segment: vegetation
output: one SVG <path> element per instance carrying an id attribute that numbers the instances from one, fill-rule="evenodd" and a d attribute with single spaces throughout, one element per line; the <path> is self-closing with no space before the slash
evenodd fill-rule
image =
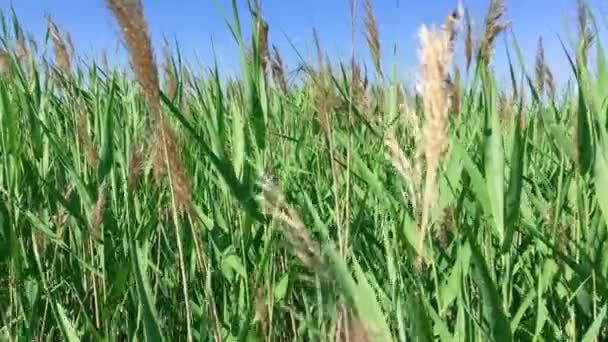
<path id="1" fill-rule="evenodd" d="M 356 59 L 331 64 L 315 34 L 318 62 L 303 61 L 300 78 L 294 83 L 286 75 L 279 51 L 268 42 L 269 25 L 254 2 L 249 7 L 253 36 L 244 38 L 235 0 L 232 15 L 222 13 L 241 53 L 241 78 L 224 82 L 218 67 L 196 73 L 168 43 L 159 73 L 140 0 L 107 0 L 131 57 L 132 74 L 96 61 L 76 61 L 71 39 L 48 17 L 48 38 L 41 47 L 28 38 L 14 13 L 4 13 L 0 81 L 0 339 L 9 341 L 52 340 L 115 340 L 260 341 L 264 340 L 359 341 L 502 341 L 519 340 L 598 341 L 608 339 L 608 121 L 608 68 L 594 18 L 582 1 L 579 6 L 579 39 L 562 43 L 574 77 L 567 87 L 558 90 L 545 60 L 541 40 L 535 68 L 525 65 L 515 38 L 509 34 L 504 2 L 491 0 L 482 37 L 474 37 L 467 12 L 462 7 L 449 14 L 441 27 L 420 27 L 419 76 L 416 87 L 404 84 L 391 66 L 383 65 L 378 29 L 371 0 L 362 7 L 373 71 L 367 76 Z M 497 84 L 492 64 L 494 40 L 502 33 L 507 40 L 511 84 Z M 462 70 L 451 61 L 461 40 L 467 64 Z M 353 27 L 360 18 L 354 17 L 356 2 L 351 1 Z"/>

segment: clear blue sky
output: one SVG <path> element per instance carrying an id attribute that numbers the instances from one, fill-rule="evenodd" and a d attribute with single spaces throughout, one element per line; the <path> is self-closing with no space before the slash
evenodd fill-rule
<path id="1" fill-rule="evenodd" d="M 238 71 L 238 49 L 223 21 L 213 0 L 143 0 L 144 6 L 157 52 L 161 51 L 163 35 L 178 41 L 188 61 L 195 65 L 210 66 L 214 60 L 213 42 L 220 67 L 224 74 L 235 75 Z M 332 57 L 347 58 L 350 52 L 350 37 L 348 0 L 261 0 L 262 11 L 270 26 L 270 41 L 279 47 L 288 66 L 293 67 L 299 62 L 286 36 L 306 58 L 314 57 L 314 48 L 311 31 L 313 26 L 319 31 L 322 43 Z M 24 27 L 39 37 L 43 37 L 45 30 L 44 14 L 49 13 L 61 28 L 71 32 L 78 53 L 83 57 L 100 56 L 104 50 L 117 61 L 124 61 L 124 52 L 118 44 L 118 29 L 103 0 L 13 0 L 12 3 Z M 571 32 L 576 30 L 576 0 L 507 0 L 508 16 L 530 67 L 532 67 L 539 35 L 544 37 L 546 58 L 560 84 L 570 76 L 566 60 L 557 38 L 559 32 L 565 39 L 565 21 L 569 22 Z M 440 25 L 449 11 L 457 6 L 458 0 L 375 0 L 374 4 L 381 34 L 381 44 L 385 61 L 398 61 L 403 78 L 410 79 L 416 66 L 417 30 L 420 24 Z M 489 0 L 467 0 L 464 4 L 475 19 L 474 28 L 479 35 L 483 30 L 483 21 Z M 359 59 L 369 60 L 364 35 L 362 0 L 359 0 L 356 47 Z M 499 39 L 494 63 L 498 72 L 504 77 L 505 58 L 503 34 Z M 601 5 L 602 0 L 589 0 L 599 22 L 604 26 L 608 5 Z M 246 0 L 238 0 L 242 22 L 246 17 Z M 216 0 L 229 16 L 231 0 Z M 0 7 L 6 14 L 11 4 L 11 0 L 0 0 Z M 399 46 L 399 57 L 394 59 L 393 48 L 396 41 Z M 458 58 L 462 62 L 462 46 Z"/>

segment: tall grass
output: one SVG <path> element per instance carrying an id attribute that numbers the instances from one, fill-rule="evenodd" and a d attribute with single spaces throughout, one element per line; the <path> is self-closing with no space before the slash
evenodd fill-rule
<path id="1" fill-rule="evenodd" d="M 474 37 L 468 12 L 463 8 L 447 14 L 448 20 L 420 29 L 420 74 L 415 88 L 403 83 L 392 66 L 383 65 L 378 26 L 372 1 L 351 2 L 351 17 L 364 23 L 374 74 L 368 75 L 354 57 L 346 63 L 328 60 L 317 35 L 318 63 L 306 61 L 296 83 L 289 75 L 279 52 L 269 39 L 273 29 L 256 2 L 248 5 L 252 37 L 242 36 L 243 17 L 233 0 L 231 14 L 221 13 L 241 55 L 241 77 L 223 82 L 219 68 L 197 73 L 167 41 L 162 65 L 157 65 L 141 1 L 108 0 L 108 7 L 122 31 L 134 73 L 109 66 L 107 62 L 74 58 L 78 53 L 60 24 L 47 17 L 49 34 L 43 43 L 30 40 L 13 12 L 3 13 L 0 89 L 0 339 L 5 340 L 143 340 L 236 341 L 307 340 L 318 341 L 480 341 L 541 340 L 600 341 L 608 338 L 608 134 L 607 129 L 608 69 L 595 18 L 583 3 L 578 7 L 580 39 L 562 50 L 574 77 L 569 87 L 557 89 L 540 41 L 535 68 L 526 66 L 515 36 L 510 35 L 504 1 L 490 1 L 482 38 Z M 509 84 L 498 84 L 493 71 L 493 45 L 499 33 L 507 37 Z M 451 63 L 462 38 L 466 65 L 462 68 Z"/>

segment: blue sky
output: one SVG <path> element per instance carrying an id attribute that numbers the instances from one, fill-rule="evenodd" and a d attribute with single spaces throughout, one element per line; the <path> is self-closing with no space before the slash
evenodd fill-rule
<path id="1" fill-rule="evenodd" d="M 187 60 L 195 66 L 210 66 L 216 56 L 222 73 L 235 76 L 239 69 L 238 50 L 213 0 L 142 0 L 157 52 L 161 51 L 163 36 L 177 40 Z M 295 67 L 299 62 L 290 40 L 305 58 L 314 58 L 312 27 L 317 27 L 323 45 L 332 58 L 349 58 L 351 44 L 348 0 L 262 0 L 262 11 L 270 26 L 270 41 L 279 48 L 288 67 Z M 71 32 L 78 53 L 83 57 L 100 56 L 103 50 L 115 61 L 124 61 L 124 52 L 118 43 L 119 31 L 103 0 L 0 0 L 0 7 L 6 14 L 12 3 L 23 26 L 39 37 L 43 37 L 45 26 L 44 16 L 48 13 L 62 29 Z M 397 62 L 402 78 L 411 79 L 417 64 L 416 55 L 417 44 L 416 31 L 421 24 L 440 25 L 449 11 L 457 6 L 458 0 L 375 0 L 374 4 L 379 25 L 383 58 L 385 62 Z M 534 57 L 539 36 L 544 36 L 546 60 L 554 71 L 557 81 L 562 83 L 570 76 L 566 60 L 556 34 L 560 34 L 566 39 L 564 22 L 568 22 L 572 31 L 576 29 L 576 0 L 507 0 L 508 16 L 529 66 L 533 67 Z M 483 30 L 483 19 L 490 0 L 469 0 L 463 2 L 474 18 L 474 29 L 479 36 Z M 369 60 L 364 35 L 362 0 L 358 0 L 358 16 L 355 45 L 357 57 L 365 61 Z M 499 38 L 494 66 L 506 82 L 504 43 L 504 35 Z M 608 6 L 601 4 L 602 0 L 589 0 L 600 22 L 604 24 Z M 238 0 L 241 11 L 241 21 L 246 22 L 246 0 Z M 230 15 L 230 0 L 215 0 Z M 399 46 L 397 57 L 392 50 L 396 42 Z M 462 46 L 457 59 L 462 61 Z M 390 68 L 390 64 L 386 63 L 384 68 Z"/>

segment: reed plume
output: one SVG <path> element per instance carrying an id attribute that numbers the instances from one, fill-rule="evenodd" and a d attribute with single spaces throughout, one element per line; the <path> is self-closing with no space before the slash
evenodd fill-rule
<path id="1" fill-rule="evenodd" d="M 474 43 L 472 33 L 472 27 L 471 18 L 467 8 L 465 11 L 465 47 L 466 69 L 468 73 L 472 62 L 474 47 Z"/>
<path id="2" fill-rule="evenodd" d="M 381 54 L 379 35 L 379 30 L 372 3 L 372 0 L 365 0 L 365 22 L 367 43 L 372 59 L 376 72 L 380 77 L 383 77 L 381 66 Z"/>
<path id="3" fill-rule="evenodd" d="M 109 73 L 110 69 L 109 70 L 109 65 L 106 51 L 103 51 L 102 56 L 102 63 L 103 71 L 107 74 Z"/>
<path id="4" fill-rule="evenodd" d="M 181 68 L 181 72 L 183 83 L 184 84 L 189 86 L 193 86 L 193 79 L 191 74 L 187 67 L 184 65 L 183 64 Z"/>
<path id="5" fill-rule="evenodd" d="M 258 184 L 262 191 L 262 195 L 260 199 L 262 207 L 275 219 L 284 224 L 287 229 L 283 232 L 288 241 L 294 249 L 294 253 L 298 258 L 302 264 L 323 274 L 325 261 L 322 254 L 320 245 L 313 239 L 304 223 L 296 210 L 290 207 L 284 195 L 276 185 L 272 183 L 267 179 L 262 179 Z"/>
<path id="6" fill-rule="evenodd" d="M 148 32 L 148 26 L 143 14 L 143 9 L 140 0 L 108 0 L 108 5 L 116 18 L 123 32 L 123 36 L 129 49 L 137 80 L 145 94 L 152 113 L 154 124 L 152 131 L 151 157 L 156 183 L 160 184 L 162 177 L 168 174 L 170 178 L 173 193 L 175 197 L 177 206 L 181 211 L 193 211 L 190 181 L 186 175 L 184 166 L 179 151 L 175 134 L 167 119 L 162 115 L 159 91 L 158 92 L 159 80 L 158 72 L 153 53 L 151 41 Z"/>
<path id="7" fill-rule="evenodd" d="M 10 73 L 11 67 L 11 62 L 9 54 L 4 50 L 0 48 L 0 74 L 3 75 Z"/>
<path id="8" fill-rule="evenodd" d="M 288 88 L 285 76 L 285 71 L 282 59 L 280 54 L 277 48 L 273 44 L 273 53 L 271 61 L 272 76 L 274 81 L 285 95 L 288 91 Z"/>
<path id="9" fill-rule="evenodd" d="M 66 31 L 65 34 L 65 41 L 67 48 L 68 56 L 69 54 L 70 58 L 73 58 L 75 54 L 75 49 L 71 34 L 69 31 Z"/>
<path id="10" fill-rule="evenodd" d="M 157 177 L 157 184 L 160 184 L 160 175 L 168 174 L 175 214 L 185 212 L 192 218 L 194 211 L 190 181 L 186 175 L 184 166 L 178 149 L 176 136 L 169 123 L 162 113 L 159 91 L 159 79 L 157 66 L 154 57 L 147 23 L 144 16 L 141 0 L 107 0 L 108 5 L 122 30 L 131 58 L 131 63 L 134 69 L 138 83 L 144 92 L 154 120 L 154 127 L 152 133 L 151 156 L 154 172 Z M 184 253 L 178 224 L 174 224 L 175 234 L 179 263 L 186 319 L 185 323 L 187 334 L 187 341 L 192 341 L 192 316 L 190 308 L 184 259 Z"/>
<path id="11" fill-rule="evenodd" d="M 103 223 L 103 219 L 105 211 L 106 203 L 106 184 L 104 181 L 98 190 L 98 195 L 97 200 L 95 205 L 92 209 L 89 219 L 90 226 L 89 231 L 90 235 L 94 238 L 98 238 L 99 229 Z"/>
<path id="12" fill-rule="evenodd" d="M 588 51 L 592 44 L 595 37 L 594 33 L 589 22 L 588 15 L 588 9 L 584 1 L 585 0 L 577 0 L 578 27 L 579 33 L 579 37 L 581 37 L 582 47 L 582 54 L 586 60 Z"/>
<path id="13" fill-rule="evenodd" d="M 270 57 L 268 39 L 269 26 L 260 13 L 260 8 L 258 0 L 253 1 L 249 0 L 247 2 L 249 10 L 253 18 L 255 18 L 257 34 L 257 45 L 259 61 L 260 61 L 264 76 L 265 78 L 266 76 L 268 64 L 270 61 Z"/>
<path id="14" fill-rule="evenodd" d="M 148 104 L 154 119 L 159 121 L 161 117 L 160 98 L 158 91 L 159 80 L 156 63 L 153 53 L 151 40 L 148 34 L 148 26 L 144 17 L 142 5 L 140 0 L 107 0 L 110 8 L 118 22 L 131 57 L 131 64 L 134 70 L 138 82 L 148 100 Z"/>
<path id="15" fill-rule="evenodd" d="M 267 22 L 259 15 L 258 28 L 258 52 L 261 65 L 264 75 L 266 75 L 269 58 L 268 38 L 269 26 Z"/>
<path id="16" fill-rule="evenodd" d="M 460 95 L 461 83 L 461 79 L 460 70 L 457 66 L 455 70 L 455 75 L 453 79 L 448 77 L 447 82 L 447 88 L 449 96 L 450 106 L 450 111 L 455 115 L 459 115 L 461 111 L 461 104 L 460 100 L 461 94 Z"/>
<path id="17" fill-rule="evenodd" d="M 139 146 L 135 141 L 131 146 L 129 155 L 128 182 L 128 187 L 130 191 L 134 191 L 143 171 L 143 157 Z"/>
<path id="18" fill-rule="evenodd" d="M 425 119 L 423 129 L 423 140 L 420 148 L 426 164 L 426 168 L 420 226 L 421 236 L 418 247 L 418 253 L 422 256 L 424 241 L 429 225 L 431 210 L 436 200 L 437 194 L 437 173 L 439 166 L 441 153 L 446 150 L 448 142 L 447 130 L 448 126 L 448 96 L 442 84 L 447 77 L 449 68 L 452 63 L 453 53 L 451 38 L 453 33 L 445 26 L 441 29 L 428 29 L 424 24 L 419 31 L 419 37 L 421 45 L 418 55 L 420 64 L 418 86 L 423 98 L 423 106 Z"/>
<path id="19" fill-rule="evenodd" d="M 543 42 L 542 37 L 540 37 L 538 43 L 535 68 L 535 73 L 537 89 L 540 97 L 544 94 L 546 77 L 545 79 L 546 71 L 546 67 L 545 62 Z"/>
<path id="20" fill-rule="evenodd" d="M 85 154 L 88 164 L 92 171 L 96 171 L 98 164 L 98 158 L 97 151 L 94 144 L 91 136 L 89 132 L 89 128 L 87 110 L 85 105 L 81 103 L 76 117 L 76 121 L 78 136 L 80 142 L 83 146 L 85 150 L 86 154 Z"/>
<path id="21" fill-rule="evenodd" d="M 164 59 L 163 65 L 165 80 L 165 91 L 167 95 L 170 99 L 174 98 L 177 92 L 177 78 L 173 66 L 171 55 L 171 48 L 169 43 L 165 38 L 164 43 L 163 51 Z"/>
<path id="22" fill-rule="evenodd" d="M 64 76 L 68 78 L 71 77 L 71 56 L 66 45 L 66 43 L 60 32 L 60 31 L 50 16 L 47 16 L 47 24 L 52 40 L 53 44 L 53 48 L 55 63 L 62 72 Z"/>
<path id="23" fill-rule="evenodd" d="M 19 61 L 24 63 L 27 59 L 29 55 L 29 52 L 27 46 L 26 47 L 25 37 L 22 31 L 19 31 L 18 35 L 17 33 L 17 38 L 15 48 L 15 54 L 17 58 Z"/>
<path id="24" fill-rule="evenodd" d="M 556 86 L 554 78 L 552 73 L 548 65 L 546 65 L 544 70 L 545 74 L 545 80 L 548 90 L 549 95 L 551 99 L 555 99 L 556 95 Z"/>
<path id="25" fill-rule="evenodd" d="M 506 12 L 506 7 L 503 0 L 491 0 L 491 2 L 486 19 L 484 36 L 481 42 L 480 49 L 480 56 L 486 67 L 489 65 L 493 54 L 493 43 L 496 37 L 508 26 L 509 22 L 501 19 Z"/>

